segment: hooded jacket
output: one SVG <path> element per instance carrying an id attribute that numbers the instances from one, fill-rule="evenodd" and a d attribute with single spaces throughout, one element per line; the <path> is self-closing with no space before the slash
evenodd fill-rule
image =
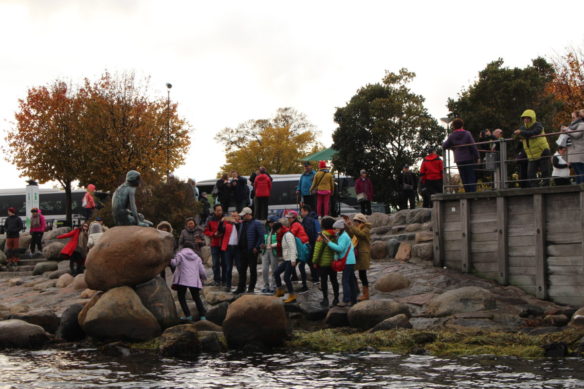
<path id="1" fill-rule="evenodd" d="M 256 176 L 253 183 L 256 197 L 269 197 L 271 193 L 272 181 L 268 175 L 263 173 Z"/>
<path id="2" fill-rule="evenodd" d="M 529 109 L 523 112 L 521 118 L 527 117 L 531 118 L 531 123 L 526 127 L 524 123 L 519 129 L 520 132 L 518 136 L 521 138 L 524 150 L 529 160 L 535 160 L 541 158 L 542 154 L 545 150 L 549 150 L 549 145 L 546 137 L 544 136 L 534 137 L 536 136 L 545 134 L 544 128 L 541 123 L 536 121 L 536 114 L 533 110 Z"/>
<path id="3" fill-rule="evenodd" d="M 318 233 L 320 232 L 320 224 L 318 223 L 316 213 L 312 210 L 302 221 L 302 225 L 307 236 L 308 236 L 309 242 L 313 248 L 315 242 L 318 237 Z"/>
<path id="4" fill-rule="evenodd" d="M 364 180 L 362 177 L 358 177 L 355 181 L 355 190 L 356 194 L 363 193 L 365 193 L 368 201 L 372 201 L 373 199 L 374 193 L 373 186 L 372 182 L 368 176 Z"/>
<path id="5" fill-rule="evenodd" d="M 346 265 L 352 265 L 356 264 L 356 259 L 353 245 L 352 244 L 351 238 L 345 230 L 339 235 L 337 243 L 330 241 L 328 245 L 335 253 L 335 260 L 339 260 L 343 258 L 348 253 L 346 260 Z"/>
<path id="6" fill-rule="evenodd" d="M 191 248 L 182 248 L 171 261 L 171 266 L 175 268 L 172 284 L 177 285 L 202 289 L 204 280 L 208 279 L 201 259 Z"/>
<path id="7" fill-rule="evenodd" d="M 300 239 L 302 243 L 309 243 L 310 241 L 309 237 L 306 232 L 303 226 L 298 220 L 294 220 L 290 225 L 289 229 L 292 234 L 296 237 Z"/>
<path id="8" fill-rule="evenodd" d="M 282 239 L 282 260 L 285 261 L 296 262 L 298 256 L 297 252 L 295 236 L 288 230 L 283 234 Z"/>
<path id="9" fill-rule="evenodd" d="M 40 209 L 39 208 L 37 218 L 38 216 L 38 225 L 37 227 L 33 227 L 33 221 L 34 217 L 35 216 L 31 217 L 31 225 L 30 232 L 45 232 L 46 228 L 46 222 L 45 218 Z"/>
<path id="10" fill-rule="evenodd" d="M 314 170 L 310 170 L 310 172 L 304 172 L 300 177 L 296 190 L 299 191 L 302 196 L 309 196 L 312 194 L 311 191 L 311 187 L 316 173 Z"/>
<path id="11" fill-rule="evenodd" d="M 568 163 L 584 163 L 584 120 L 580 118 L 571 123 L 568 127 L 567 135 L 572 139 L 572 145 L 568 149 Z"/>
<path id="12" fill-rule="evenodd" d="M 222 224 L 221 218 L 219 218 L 213 215 L 208 218 L 204 232 L 204 234 L 210 238 L 211 242 L 210 247 L 221 247 L 222 241 L 221 231 L 223 222 Z M 215 232 L 219 232 L 219 236 L 215 236 Z"/>
<path id="13" fill-rule="evenodd" d="M 310 189 L 311 193 L 313 190 L 322 191 L 330 191 L 330 193 L 334 193 L 334 186 L 333 177 L 331 173 L 326 169 L 321 169 L 315 175 Z"/>
<path id="14" fill-rule="evenodd" d="M 357 237 L 358 241 L 356 252 L 357 252 L 356 265 L 355 270 L 368 270 L 370 266 L 370 242 L 371 238 L 370 236 L 371 224 L 365 223 L 359 226 L 353 225 L 347 225 L 346 229 L 349 235 Z"/>
<path id="15" fill-rule="evenodd" d="M 479 153 L 476 145 L 474 145 L 475 141 L 472 135 L 469 131 L 462 129 L 457 129 L 451 133 L 443 144 L 443 149 L 453 149 L 455 161 L 456 163 L 467 162 L 473 162 L 479 159 Z M 470 145 L 468 146 L 455 147 L 459 145 Z"/>
<path id="16" fill-rule="evenodd" d="M 428 180 L 443 180 L 443 162 L 439 156 L 434 153 L 432 153 L 425 157 L 421 165 L 420 172 L 420 179 L 421 183 L 425 183 L 427 179 Z"/>
<path id="17" fill-rule="evenodd" d="M 312 260 L 313 264 L 314 264 L 320 267 L 330 267 L 333 260 L 335 252 L 329 247 L 321 236 L 319 236 L 315 244 Z M 326 236 L 330 239 L 334 239 L 334 230 L 323 230 L 322 234 Z"/>

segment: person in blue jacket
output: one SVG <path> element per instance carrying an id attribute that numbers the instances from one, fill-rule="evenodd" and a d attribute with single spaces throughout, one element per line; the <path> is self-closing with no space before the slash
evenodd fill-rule
<path id="1" fill-rule="evenodd" d="M 304 163 L 304 167 L 305 171 L 301 176 L 297 185 L 296 190 L 297 195 L 302 196 L 302 201 L 303 205 L 309 205 L 314 210 L 316 206 L 316 196 L 310 191 L 313 181 L 316 172 L 312 169 L 312 165 L 308 161 Z"/>
<path id="2" fill-rule="evenodd" d="M 345 225 L 343 220 L 338 220 L 333 224 L 337 237 L 337 243 L 328 240 L 327 244 L 335 253 L 335 260 L 340 260 L 346 256 L 346 264 L 342 274 L 343 294 L 343 304 L 339 304 L 339 306 L 353 305 L 357 303 L 357 283 L 355 275 L 355 269 L 356 259 L 351 239 L 347 232 L 345 230 Z"/>

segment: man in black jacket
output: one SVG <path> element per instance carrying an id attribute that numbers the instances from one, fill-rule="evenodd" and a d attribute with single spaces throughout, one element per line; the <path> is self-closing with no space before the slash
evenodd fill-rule
<path id="1" fill-rule="evenodd" d="M 415 174 L 409 170 L 409 166 L 404 166 L 401 174 L 399 178 L 399 186 L 401 197 L 401 209 L 407 209 L 409 204 L 410 209 L 415 209 L 416 205 L 416 197 L 418 181 Z"/>
<path id="2" fill-rule="evenodd" d="M 234 203 L 237 212 L 241 212 L 249 198 L 249 189 L 247 185 L 247 179 L 241 177 L 237 171 L 231 171 L 231 177 L 229 183 L 231 190 L 232 195 L 231 197 Z"/>
<path id="3" fill-rule="evenodd" d="M 8 210 L 8 216 L 4 224 L 4 230 L 6 234 L 6 241 L 5 245 L 6 249 L 6 253 L 8 258 L 8 263 L 17 263 L 19 259 L 18 257 L 19 241 L 20 231 L 24 229 L 23 223 L 20 217 L 16 215 L 16 209 L 11 206 Z"/>

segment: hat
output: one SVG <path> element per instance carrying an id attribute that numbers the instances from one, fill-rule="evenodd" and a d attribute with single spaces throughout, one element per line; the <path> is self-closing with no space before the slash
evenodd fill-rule
<path id="1" fill-rule="evenodd" d="M 310 161 L 305 161 L 303 165 L 306 167 L 308 166 L 312 166 L 311 165 Z"/>
<path id="2" fill-rule="evenodd" d="M 95 191 L 96 188 L 94 184 L 89 184 L 87 187 L 88 190 L 91 191 Z"/>
<path id="3" fill-rule="evenodd" d="M 343 229 L 345 228 L 345 224 L 343 220 L 337 220 L 333 225 L 332 227 L 335 229 Z"/>
<path id="4" fill-rule="evenodd" d="M 273 223 L 273 222 L 277 222 L 278 221 L 278 217 L 274 215 L 270 215 L 269 217 L 268 215 L 267 221 Z"/>
<path id="5" fill-rule="evenodd" d="M 287 212 L 286 216 L 287 218 L 291 217 L 298 218 L 298 213 L 295 211 L 291 211 Z"/>
<path id="6" fill-rule="evenodd" d="M 319 161 L 319 169 L 325 169 L 327 167 L 326 162 L 327 161 Z"/>
<path id="7" fill-rule="evenodd" d="M 253 211 L 248 207 L 244 207 L 240 213 L 239 212 L 239 216 L 243 217 L 244 216 L 249 214 L 249 215 L 253 214 Z"/>
<path id="8" fill-rule="evenodd" d="M 365 173 L 366 174 L 367 173 L 365 169 L 361 169 L 360 172 L 360 174 L 364 174 Z"/>
<path id="9" fill-rule="evenodd" d="M 358 221 L 363 223 L 367 223 L 367 219 L 365 215 L 361 213 L 358 213 L 354 215 L 353 218 L 354 221 Z"/>
<path id="10" fill-rule="evenodd" d="M 8 210 L 10 212 L 16 214 L 16 209 L 13 207 L 9 207 Z"/>

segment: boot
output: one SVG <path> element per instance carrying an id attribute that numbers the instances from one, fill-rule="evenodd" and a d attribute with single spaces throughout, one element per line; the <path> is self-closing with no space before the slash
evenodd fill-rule
<path id="1" fill-rule="evenodd" d="M 363 286 L 363 293 L 358 299 L 358 301 L 364 301 L 369 299 L 369 287 L 367 286 Z"/>
<path id="2" fill-rule="evenodd" d="M 329 301 L 327 297 L 325 297 L 320 303 L 321 306 L 325 308 L 328 308 L 329 306 Z"/>
<path id="3" fill-rule="evenodd" d="M 284 299 L 284 303 L 291 303 L 296 301 L 296 295 L 294 294 L 289 294 L 289 296 L 285 301 Z"/>
<path id="4" fill-rule="evenodd" d="M 338 296 L 335 296 L 333 300 L 332 305 L 333 307 L 338 305 L 339 303 L 339 301 Z"/>
<path id="5" fill-rule="evenodd" d="M 284 289 L 280 288 L 277 288 L 275 292 L 275 296 L 278 297 L 282 297 L 286 294 L 285 293 Z"/>

